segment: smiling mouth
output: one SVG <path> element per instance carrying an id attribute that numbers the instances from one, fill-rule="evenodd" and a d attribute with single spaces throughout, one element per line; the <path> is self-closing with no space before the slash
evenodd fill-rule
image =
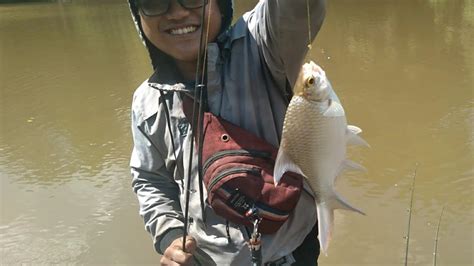
<path id="1" fill-rule="evenodd" d="M 188 27 L 177 28 L 168 30 L 168 33 L 172 35 L 182 35 L 192 33 L 196 31 L 197 31 L 198 27 L 196 26 L 186 26 Z"/>

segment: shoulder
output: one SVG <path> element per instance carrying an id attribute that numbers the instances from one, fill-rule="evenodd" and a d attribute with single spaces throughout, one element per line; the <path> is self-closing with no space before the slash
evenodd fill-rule
<path id="1" fill-rule="evenodd" d="M 158 91 L 150 86 L 148 80 L 145 80 L 136 90 L 133 95 L 132 108 L 132 113 L 135 119 L 136 123 L 140 123 L 157 113 L 158 109 L 158 105 L 159 95 Z"/>
<path id="2" fill-rule="evenodd" d="M 256 22 L 257 22 L 261 19 L 258 13 L 261 5 L 259 2 L 253 9 L 245 13 L 239 18 L 236 21 L 233 25 L 229 27 L 227 31 L 223 32 L 219 37 L 219 42 L 226 44 L 225 46 L 229 45 L 236 40 L 241 39 L 245 37 L 250 37 L 252 34 L 252 28 L 255 27 Z"/>

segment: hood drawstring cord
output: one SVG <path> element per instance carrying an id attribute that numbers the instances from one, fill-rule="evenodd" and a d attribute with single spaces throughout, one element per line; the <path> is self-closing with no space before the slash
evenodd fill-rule
<path id="1" fill-rule="evenodd" d="M 163 104 L 165 113 L 167 128 L 169 132 L 171 138 L 171 142 L 173 151 L 173 155 L 175 160 L 175 166 L 178 172 L 179 176 L 181 180 L 184 178 L 184 174 L 185 173 L 181 172 L 181 168 L 176 164 L 178 164 L 177 153 L 174 141 L 175 139 L 172 130 L 171 125 L 171 121 L 168 104 L 167 103 L 165 97 L 165 95 L 162 90 L 158 90 L 160 94 L 159 100 L 159 104 Z"/>

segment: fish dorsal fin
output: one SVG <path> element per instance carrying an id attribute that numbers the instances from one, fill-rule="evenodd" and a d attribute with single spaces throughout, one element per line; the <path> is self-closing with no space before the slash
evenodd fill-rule
<path id="1" fill-rule="evenodd" d="M 282 176 L 287 172 L 292 172 L 300 174 L 304 176 L 304 175 L 302 171 L 299 166 L 297 166 L 284 150 L 283 146 L 280 146 L 277 156 L 274 168 L 274 180 L 275 186 L 278 184 Z"/>
<path id="2" fill-rule="evenodd" d="M 359 135 L 362 131 L 359 127 L 351 125 L 349 125 L 347 126 L 346 135 L 346 143 L 349 145 L 353 145 L 369 147 L 371 146 L 362 138 Z"/>
<path id="3" fill-rule="evenodd" d="M 323 116 L 328 117 L 338 117 L 345 116 L 345 112 L 342 106 L 339 102 L 333 100 L 329 100 L 329 105 L 327 109 L 323 114 Z"/>

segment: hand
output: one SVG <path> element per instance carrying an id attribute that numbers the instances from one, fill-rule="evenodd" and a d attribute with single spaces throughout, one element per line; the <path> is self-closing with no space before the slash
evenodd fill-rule
<path id="1" fill-rule="evenodd" d="M 165 266 L 172 265 L 186 265 L 190 266 L 194 264 L 193 254 L 197 246 L 195 239 L 187 235 L 185 247 L 186 252 L 184 252 L 182 248 L 183 244 L 182 243 L 182 237 L 175 239 L 171 244 L 165 251 L 160 261 L 161 265 Z"/>

